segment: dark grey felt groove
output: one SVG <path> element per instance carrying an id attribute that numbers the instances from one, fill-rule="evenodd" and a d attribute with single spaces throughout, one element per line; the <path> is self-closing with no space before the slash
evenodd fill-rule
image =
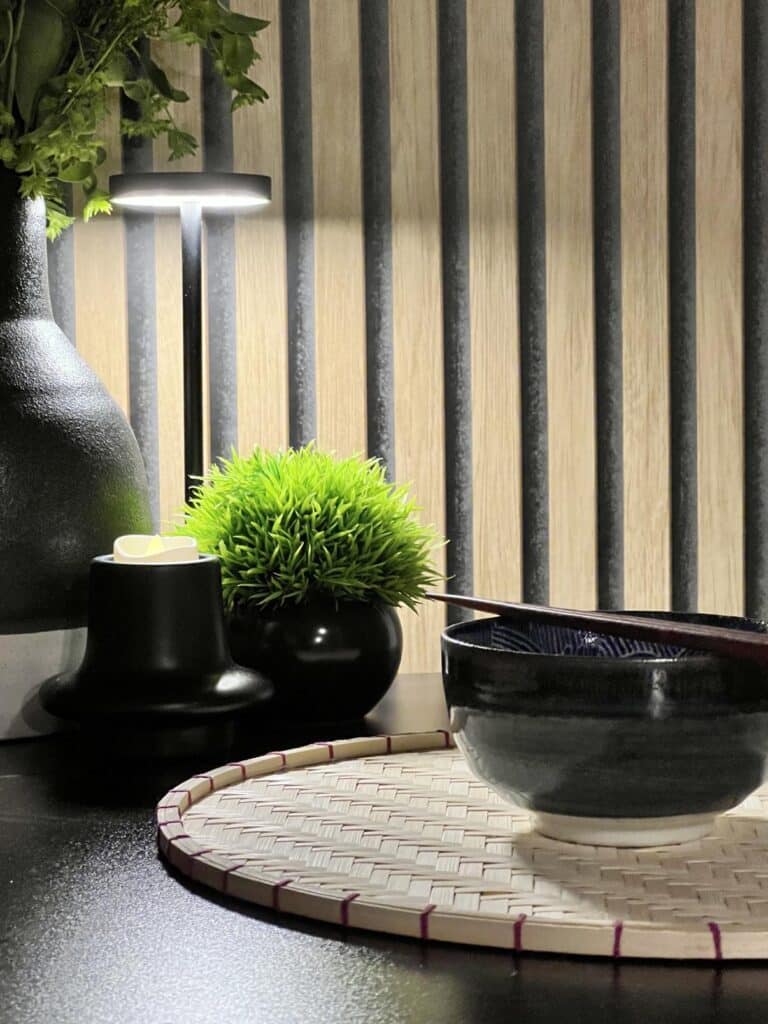
<path id="1" fill-rule="evenodd" d="M 378 457 L 386 466 L 388 478 L 394 480 L 395 472 L 394 371 L 393 346 L 391 168 L 389 54 L 389 0 L 360 0 L 361 115 L 362 129 L 362 170 L 365 272 L 367 448 L 369 457 Z"/>
<path id="2" fill-rule="evenodd" d="M 160 528 L 159 517 L 159 446 L 156 311 L 155 246 L 154 216 L 142 213 L 125 213 L 124 218 L 125 228 L 129 395 L 129 417 L 143 457 L 149 483 L 150 505 L 155 526 Z M 123 172 L 128 173 L 148 172 L 154 169 L 151 140 L 123 138 Z M 123 97 L 123 116 L 131 110 L 132 103 Z"/>
<path id="3" fill-rule="evenodd" d="M 442 263 L 446 520 L 446 564 L 449 590 L 460 593 L 473 593 L 472 436 L 472 413 L 469 272 L 469 200 L 466 15 L 466 0 L 440 0 L 438 17 Z M 448 606 L 447 614 L 449 624 L 473 617 L 467 610 Z"/>
<path id="4" fill-rule="evenodd" d="M 74 282 L 74 231 L 68 230 L 61 234 L 55 242 L 48 242 L 48 266 L 51 300 L 54 320 L 72 343 L 76 345 L 75 287 Z"/>
<path id="5" fill-rule="evenodd" d="M 281 0 L 280 14 L 282 66 L 283 139 L 286 239 L 289 388 L 289 441 L 292 446 L 304 445 L 316 437 L 316 377 L 314 295 L 314 259 L 311 64 L 309 0 Z"/>
<path id="6" fill-rule="evenodd" d="M 522 460 L 522 555 L 524 600 L 547 604 L 549 591 L 549 561 L 547 381 L 544 125 L 543 42 L 543 13 L 541 0 L 515 0 L 515 58 L 517 178 L 518 266 L 520 348 Z"/>
<path id="7" fill-rule="evenodd" d="M 672 608 L 676 610 L 695 610 L 698 604 L 697 419 L 695 131 L 695 0 L 668 0 L 668 108 L 668 211 L 670 414 L 671 529 L 671 572 Z"/>
<path id="8" fill-rule="evenodd" d="M 768 151 L 768 0 L 747 0 L 743 12 L 744 137 L 743 189 L 744 347 L 745 537 L 745 609 L 747 615 L 759 618 L 768 617 L 768 190 L 766 184 L 766 155 Z"/>
<path id="9" fill-rule="evenodd" d="M 76 346 L 75 270 L 74 247 L 74 231 L 70 229 L 64 231 L 55 242 L 47 242 L 49 283 L 54 320 L 72 343 Z M 71 211 L 71 186 L 65 184 L 64 189 L 67 208 Z"/>
<path id="10" fill-rule="evenodd" d="M 236 316 L 235 227 L 233 216 L 207 215 L 206 220 L 206 268 L 210 426 L 210 461 L 230 455 L 237 442 L 238 413 L 237 404 L 237 339 Z M 212 61 L 206 52 L 202 62 L 202 98 L 203 162 L 205 171 L 233 171 L 233 135 L 230 91 L 215 72 Z"/>
<path id="11" fill-rule="evenodd" d="M 592 0 L 592 17 L 594 246 L 595 342 L 595 378 L 597 467 L 598 607 L 620 609 L 623 605 L 623 463 L 621 241 L 620 108 L 620 0 Z"/>

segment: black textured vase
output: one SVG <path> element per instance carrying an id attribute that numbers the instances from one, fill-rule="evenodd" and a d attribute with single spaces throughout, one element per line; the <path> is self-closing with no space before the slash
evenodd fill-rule
<path id="1" fill-rule="evenodd" d="M 0 479 L 3 485 L 0 506 L 0 564 L 4 576 L 0 595 L 0 636 L 7 671 L 0 683 L 0 737 L 35 730 L 21 721 L 22 687 L 36 684 L 34 658 L 19 638 L 35 633 L 35 650 L 40 652 L 42 676 L 56 668 L 55 655 L 67 642 L 60 634 L 86 622 L 88 565 L 93 557 L 111 550 L 114 538 L 122 533 L 149 532 L 151 524 L 145 472 L 136 440 L 120 409 L 53 320 L 48 285 L 44 202 L 20 199 L 16 175 L 0 169 Z M 24 678 L 13 684 L 13 665 L 17 661 Z"/>
<path id="2" fill-rule="evenodd" d="M 229 618 L 230 645 L 236 662 L 261 670 L 275 685 L 275 707 L 284 718 L 304 721 L 331 722 L 360 719 L 378 703 L 394 680 L 402 654 L 402 631 L 396 611 L 389 606 L 359 602 L 315 599 L 306 603 L 256 612 L 241 611 Z"/>

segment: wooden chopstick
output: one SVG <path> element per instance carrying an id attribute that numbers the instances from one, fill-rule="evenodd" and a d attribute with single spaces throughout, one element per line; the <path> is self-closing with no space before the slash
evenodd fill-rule
<path id="1" fill-rule="evenodd" d="M 428 598 L 457 606 L 516 619 L 536 620 L 566 627 L 592 630 L 603 634 L 678 646 L 768 665 L 768 633 L 757 632 L 699 624 L 600 611 L 586 611 L 531 604 L 507 602 L 468 595 L 429 592 Z"/>

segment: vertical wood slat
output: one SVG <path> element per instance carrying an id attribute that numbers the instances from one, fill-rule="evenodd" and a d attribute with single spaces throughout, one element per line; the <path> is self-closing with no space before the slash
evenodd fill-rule
<path id="1" fill-rule="evenodd" d="M 593 109 L 592 130 L 593 164 L 595 354 L 595 386 L 597 455 L 598 602 L 598 606 L 604 608 L 622 608 L 624 603 L 623 508 L 623 437 L 622 414 L 623 376 L 621 266 L 620 37 L 621 7 L 617 0 L 592 0 L 592 47 Z"/>
<path id="2" fill-rule="evenodd" d="M 720 0 L 716 3 L 699 3 L 696 7 L 696 189 L 697 229 L 698 429 L 700 609 L 739 614 L 743 607 L 743 424 L 742 379 L 741 122 L 741 5 L 738 0 Z"/>
<path id="3" fill-rule="evenodd" d="M 768 290 L 768 194 L 765 181 L 765 155 L 768 150 L 768 3 L 764 0 L 753 0 L 743 6 L 743 32 L 744 174 L 743 197 L 744 305 L 744 352 L 745 496 L 744 509 L 745 531 L 745 614 L 756 618 L 768 618 Z"/>
<path id="4" fill-rule="evenodd" d="M 335 0 L 333 17 L 329 17 L 324 0 L 311 0 L 310 13 L 313 129 L 312 145 L 314 188 L 314 290 L 317 391 L 317 445 L 340 456 L 366 453 L 366 362 L 364 250 L 362 221 L 360 74 L 359 46 L 355 45 L 359 37 L 358 0 Z"/>
<path id="5" fill-rule="evenodd" d="M 696 289 L 696 25 L 695 0 L 668 0 L 668 53 L 669 113 L 667 140 L 668 161 L 669 356 L 670 366 L 671 583 L 671 607 L 677 610 L 696 610 L 698 603 L 698 493 Z"/>
<path id="6" fill-rule="evenodd" d="M 393 259 L 394 348 L 396 389 L 396 457 L 398 481 L 412 483 L 412 494 L 423 509 L 422 518 L 444 533 L 444 471 L 439 454 L 443 449 L 442 349 L 438 153 L 437 38 L 435 0 L 394 0 L 390 3 Z M 401 615 L 404 633 L 403 671 L 433 670 L 439 659 L 439 634 L 444 621 L 443 609 L 427 602 L 416 616 L 404 610 Z M 438 563 L 442 569 L 444 554 L 438 551 Z"/>
<path id="7" fill-rule="evenodd" d="M 518 304 L 519 320 L 522 453 L 522 543 L 523 599 L 533 603 L 547 603 L 549 598 L 548 430 L 547 415 L 546 245 L 544 139 L 543 0 L 515 0 L 515 59 L 518 244 Z"/>
<path id="8" fill-rule="evenodd" d="M 669 608 L 670 595 L 670 509 L 668 307 L 667 274 L 666 88 L 667 49 L 666 40 L 666 0 L 626 0 L 622 5 L 621 72 L 621 219 L 623 303 L 622 316 L 624 383 L 623 392 L 625 584 L 625 605 L 634 608 Z"/>
<path id="9" fill-rule="evenodd" d="M 267 174 L 272 179 L 272 202 L 252 216 L 238 216 L 235 225 L 236 255 L 238 444 L 241 451 L 248 454 L 256 444 L 269 449 L 282 449 L 288 445 L 288 395 L 286 257 L 283 199 L 280 4 L 279 0 L 249 0 L 237 8 L 244 13 L 270 20 L 270 26 L 259 38 L 260 62 L 256 65 L 255 76 L 270 95 L 266 103 L 238 110 L 233 119 L 234 166 L 236 171 Z"/>
<path id="10" fill-rule="evenodd" d="M 311 66 L 311 52 L 309 0 L 282 0 L 280 12 L 283 121 L 283 156 L 285 201 L 288 328 L 289 418 L 290 444 L 296 448 L 317 438 L 317 424 L 314 271 L 314 239 Z"/>
<path id="11" fill-rule="evenodd" d="M 467 81 L 466 0 L 440 0 L 438 22 L 441 208 L 440 212 L 442 269 L 446 520 L 446 533 L 449 543 L 446 554 L 446 568 L 449 589 L 461 593 L 473 593 L 472 464 L 472 406 L 469 281 L 470 252 Z M 447 621 L 455 622 L 474 617 L 468 611 L 448 606 Z"/>
<path id="12" fill-rule="evenodd" d="M 367 454 L 384 462 L 390 481 L 395 478 L 394 369 L 392 331 L 392 213 L 390 172 L 391 160 L 389 53 L 389 0 L 360 0 L 360 71 L 362 150 L 362 172 L 365 269 Z"/>
<path id="13" fill-rule="evenodd" d="M 205 215 L 206 278 L 208 355 L 210 438 L 211 461 L 228 456 L 237 442 L 237 344 L 236 319 L 235 219 L 233 215 L 214 214 Z M 201 103 L 202 107 L 202 154 L 204 171 L 227 171 L 233 170 L 233 134 L 230 90 L 216 73 L 211 55 L 204 53 L 202 59 Z"/>
<path id="14" fill-rule="evenodd" d="M 127 415 L 129 410 L 126 280 L 124 224 L 120 216 L 98 216 L 86 224 L 79 218 L 72 229 L 75 267 L 75 331 L 79 352 L 101 379 L 112 396 Z M 119 103 L 116 94 L 109 96 L 109 113 L 99 132 L 106 145 L 108 157 L 99 170 L 99 182 L 106 188 L 109 175 L 121 171 L 121 151 L 119 125 Z M 82 206 L 79 190 L 75 190 L 75 213 L 79 216 Z"/>
<path id="15" fill-rule="evenodd" d="M 514 6 L 492 0 L 474 0 L 467 30 L 469 126 L 470 280 L 470 318 L 472 329 L 473 504 L 475 591 L 493 597 L 517 601 L 522 595 L 522 534 L 519 361 L 517 287 L 517 207 L 515 137 L 515 72 L 513 59 L 515 38 Z"/>
<path id="16" fill-rule="evenodd" d="M 492 4 L 489 10 L 470 3 L 467 10 L 470 245 L 470 318 L 472 329 L 473 509 L 475 590 L 502 599 L 519 600 L 522 593 L 522 567 L 521 440 L 518 327 L 515 112 L 515 20 L 513 4 Z"/>
<path id="17" fill-rule="evenodd" d="M 590 0 L 546 0 L 544 4 L 546 271 L 550 551 L 550 603 L 563 606 L 594 607 L 596 599 L 596 534 L 594 348 L 592 254 L 590 26 Z"/>
<path id="18" fill-rule="evenodd" d="M 161 527 L 166 528 L 176 520 L 184 500 L 183 365 L 181 247 L 179 216 L 157 216 L 155 223 L 155 253 L 157 341 L 158 405 L 160 466 L 160 513 Z M 200 60 L 198 51 L 178 44 L 157 44 L 153 49 L 161 66 L 167 70 L 170 80 L 190 96 L 189 102 L 172 106 L 178 125 L 201 139 Z M 154 169 L 158 171 L 193 171 L 202 169 L 201 153 L 170 162 L 165 142 L 154 145 Z M 207 403 L 204 403 L 206 440 L 205 448 L 207 465 L 208 439 Z M 204 387 L 207 387 L 207 373 L 204 373 Z"/>

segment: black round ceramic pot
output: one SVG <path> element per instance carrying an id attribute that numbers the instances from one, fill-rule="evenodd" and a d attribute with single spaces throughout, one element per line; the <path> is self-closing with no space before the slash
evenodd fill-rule
<path id="1" fill-rule="evenodd" d="M 505 798 L 535 812 L 539 830 L 565 840 L 635 846 L 682 841 L 708 833 L 716 814 L 736 806 L 763 782 L 768 754 L 768 689 L 765 669 L 753 664 L 671 648 L 502 619 L 485 619 L 453 625 L 442 634 L 443 676 L 453 732 L 471 768 Z M 764 631 L 766 626 L 743 619 L 664 613 L 665 617 Z"/>
<path id="2" fill-rule="evenodd" d="M 135 437 L 116 403 L 53 321 L 48 287 L 44 201 L 20 199 L 18 177 L 0 168 L 0 475 L 3 499 L 0 503 L 0 564 L 4 573 L 0 594 L 0 633 L 15 634 L 82 625 L 86 622 L 88 566 L 92 557 L 111 550 L 114 538 L 120 534 L 150 532 L 151 524 L 145 471 Z"/>
<path id="3" fill-rule="evenodd" d="M 56 717 L 112 729 L 128 726 L 191 726 L 266 703 L 274 692 L 271 683 L 258 672 L 235 664 L 228 649 L 224 624 L 219 563 L 213 556 L 202 556 L 196 561 L 160 565 L 115 563 L 111 555 L 94 559 L 90 574 L 89 626 L 86 653 L 79 670 L 54 677 L 43 685 L 40 698 L 45 709 Z"/>
<path id="4" fill-rule="evenodd" d="M 396 676 L 402 652 L 402 632 L 396 610 L 385 605 L 317 598 L 302 604 L 254 612 L 241 609 L 228 620 L 231 649 L 235 660 L 264 672 L 275 684 L 275 705 L 283 717 L 302 721 L 329 722 L 359 719 L 372 709 L 384 695 Z"/>

